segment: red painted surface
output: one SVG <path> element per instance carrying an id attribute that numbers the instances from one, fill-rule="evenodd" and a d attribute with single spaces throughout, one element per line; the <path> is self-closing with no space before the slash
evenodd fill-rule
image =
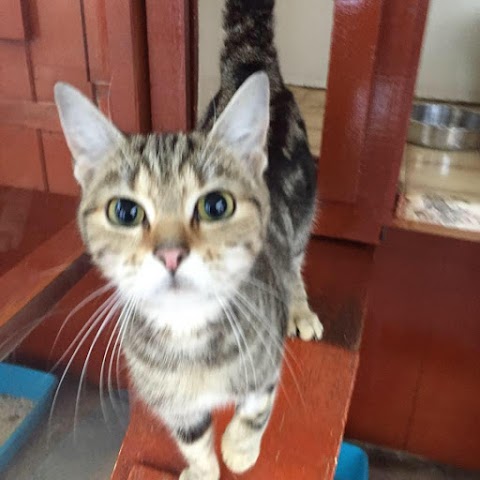
<path id="1" fill-rule="evenodd" d="M 19 40 L 25 40 L 25 31 L 21 0 L 3 0 L 0 3 L 0 39 Z"/>
<path id="2" fill-rule="evenodd" d="M 285 368 L 282 384 L 270 423 L 263 440 L 261 455 L 254 468 L 241 476 L 246 479 L 306 480 L 329 479 L 333 478 L 336 460 L 357 363 L 357 354 L 325 344 L 305 343 L 298 340 L 289 343 L 290 357 L 293 374 Z M 185 465 L 170 435 L 141 403 L 135 402 L 132 412 L 131 422 L 111 480 L 128 480 L 131 469 L 138 463 L 147 465 L 163 472 L 178 474 Z M 230 409 L 215 416 L 216 448 L 218 455 L 221 436 L 232 414 Z M 221 479 L 239 478 L 222 465 Z M 140 476 L 139 480 L 149 478 Z"/>
<path id="3" fill-rule="evenodd" d="M 335 4 L 333 32 L 322 145 L 318 174 L 319 199 L 320 205 L 315 232 L 322 235 L 377 244 L 382 226 L 392 215 L 395 191 L 405 139 L 428 4 L 428 0 L 362 0 L 358 1 L 338 0 Z"/>
<path id="4" fill-rule="evenodd" d="M 0 184 L 60 193 L 78 194 L 78 189 L 69 168 L 70 156 L 64 145 L 52 132 L 60 132 L 56 109 L 53 103 L 53 85 L 60 80 L 69 82 L 95 100 L 100 91 L 99 103 L 122 129 L 129 131 L 147 131 L 150 125 L 145 15 L 143 3 L 132 0 L 117 3 L 111 0 L 67 2 L 60 0 L 38 0 L 32 1 L 2 0 L 0 8 L 0 62 L 2 69 L 0 80 L 0 142 L 3 146 L 0 156 Z M 25 36 L 29 41 L 19 41 Z"/>
<path id="5" fill-rule="evenodd" d="M 195 119 L 197 80 L 196 82 L 197 69 L 196 50 L 197 46 L 196 35 L 196 16 L 197 6 L 195 0 L 146 0 L 147 15 L 148 47 L 150 63 L 150 94 L 152 114 L 152 126 L 154 131 L 176 131 L 189 129 L 193 127 Z"/>
<path id="6" fill-rule="evenodd" d="M 471 242 L 392 229 L 387 232 L 386 241 L 378 247 L 369 296 L 369 306 L 365 321 L 359 371 L 348 420 L 347 435 L 380 444 L 406 450 L 445 462 L 468 468 L 480 469 L 479 451 L 480 447 L 480 341 L 480 297 L 477 292 L 480 281 L 480 243 Z"/>

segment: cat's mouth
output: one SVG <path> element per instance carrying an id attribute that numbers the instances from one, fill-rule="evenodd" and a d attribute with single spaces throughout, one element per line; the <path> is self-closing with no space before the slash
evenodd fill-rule
<path id="1" fill-rule="evenodd" d="M 192 286 L 189 282 L 184 279 L 180 278 L 176 275 L 175 275 L 168 278 L 164 287 L 165 291 L 169 293 L 179 293 L 177 294 L 183 293 L 192 292 Z"/>

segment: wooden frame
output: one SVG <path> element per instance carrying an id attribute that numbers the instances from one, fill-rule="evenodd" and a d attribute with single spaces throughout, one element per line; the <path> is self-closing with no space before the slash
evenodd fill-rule
<path id="1" fill-rule="evenodd" d="M 318 175 L 320 207 L 315 230 L 315 234 L 377 244 L 383 227 L 391 222 L 399 173 L 404 147 L 429 0 L 336 0 L 323 136 Z"/>

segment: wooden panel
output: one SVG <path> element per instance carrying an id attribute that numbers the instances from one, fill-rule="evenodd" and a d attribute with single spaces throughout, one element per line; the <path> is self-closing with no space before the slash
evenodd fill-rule
<path id="1" fill-rule="evenodd" d="M 10 100 L 0 99 L 0 116 L 2 123 L 12 125 L 22 126 L 34 129 L 43 129 L 49 131 L 55 131 L 60 132 L 61 128 L 57 110 L 55 104 L 50 102 L 41 102 Z"/>
<path id="2" fill-rule="evenodd" d="M 191 129 L 195 121 L 193 102 L 195 98 L 194 91 L 196 87 L 196 74 L 194 70 L 196 64 L 195 53 L 197 46 L 195 35 L 196 9 L 196 0 L 146 0 L 150 82 L 150 94 L 152 114 L 152 126 L 155 131 L 174 131 Z"/>
<path id="3" fill-rule="evenodd" d="M 21 0 L 2 0 L 0 3 L 0 39 L 21 40 L 25 39 L 25 31 L 22 11 Z"/>
<path id="4" fill-rule="evenodd" d="M 42 132 L 43 149 L 45 156 L 47 178 L 50 192 L 71 195 L 80 195 L 80 189 L 74 177 L 73 172 L 71 155 L 62 134 L 56 133 Z"/>
<path id="5" fill-rule="evenodd" d="M 12 188 L 0 187 L 0 276 L 16 265 L 22 259 L 51 237 L 76 216 L 77 200 L 61 195 L 53 195 L 42 192 Z"/>
<path id="6" fill-rule="evenodd" d="M 37 135 L 35 131 L 27 128 L 10 126 L 5 126 L 0 124 L 0 185 L 21 187 L 42 190 L 45 188 L 41 163 L 41 154 Z"/>
<path id="7" fill-rule="evenodd" d="M 28 0 L 27 4 L 32 31 L 32 40 L 29 44 L 31 55 L 35 88 L 37 100 L 53 101 L 53 89 L 55 82 L 61 79 L 78 87 L 86 94 L 91 96 L 91 88 L 88 83 L 88 70 L 86 58 L 83 31 L 81 8 L 80 2 L 66 2 L 62 0 Z"/>
<path id="8" fill-rule="evenodd" d="M 13 100 L 15 99 L 30 100 L 31 94 L 28 67 L 27 59 L 24 46 L 23 44 L 16 44 L 0 41 L 0 63 L 1 67 L 0 84 L 0 94 L 2 98 Z"/>
<path id="9" fill-rule="evenodd" d="M 334 17 L 334 25 L 332 33 L 331 58 L 329 68 L 326 110 L 325 114 L 321 158 L 319 169 L 319 182 L 321 197 L 332 201 L 353 203 L 357 197 L 357 191 L 367 124 L 376 58 L 377 40 L 382 11 L 382 1 L 367 1 L 353 2 L 346 0 L 335 1 Z M 338 142 L 338 138 L 348 138 L 348 141 Z"/>
<path id="10" fill-rule="evenodd" d="M 378 242 L 382 226 L 390 220 L 394 204 L 395 188 L 401 162 L 428 4 L 428 0 L 365 0 L 354 2 L 341 0 L 336 2 L 325 119 L 318 178 L 320 207 L 315 230 L 317 234 L 372 243 Z"/>
<path id="11" fill-rule="evenodd" d="M 480 396 L 480 325 L 478 321 L 480 309 L 478 286 L 480 282 L 480 244 L 397 229 L 389 229 L 385 243 L 378 247 L 361 350 L 361 362 L 351 406 L 346 434 L 352 437 L 408 451 L 469 469 L 480 469 L 478 453 L 480 449 L 480 412 L 478 400 Z"/>
<path id="12" fill-rule="evenodd" d="M 105 0 L 83 0 L 82 4 L 85 22 L 85 34 L 88 40 L 87 45 L 89 72 L 89 78 L 92 83 L 107 82 L 110 80 L 110 70 L 108 50 L 108 38 Z"/>
<path id="13" fill-rule="evenodd" d="M 151 46 L 147 47 L 145 32 L 145 11 L 143 3 L 133 0 L 119 2 L 115 0 L 105 0 L 106 9 L 109 61 L 111 69 L 110 88 L 110 108 L 112 119 L 120 129 L 130 132 L 147 132 L 150 127 L 150 112 L 149 93 L 146 80 L 148 76 L 148 65 L 147 52 Z M 157 2 L 157 9 L 161 11 L 161 2 Z M 164 44 L 161 48 L 167 48 Z"/>

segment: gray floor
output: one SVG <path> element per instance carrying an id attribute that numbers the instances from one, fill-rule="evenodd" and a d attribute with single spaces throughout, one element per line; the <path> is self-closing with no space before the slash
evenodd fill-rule
<path id="1" fill-rule="evenodd" d="M 84 387 L 79 404 L 80 408 L 75 422 L 75 409 L 78 380 L 65 382 L 60 389 L 58 400 L 50 420 L 46 419 L 43 424 L 39 426 L 27 445 L 17 454 L 9 469 L 0 477 L 5 480 L 105 480 L 110 477 L 128 422 L 128 404 L 125 396 L 117 399 L 112 403 L 107 396 L 101 401 L 98 389 L 90 386 Z"/>
<path id="2" fill-rule="evenodd" d="M 381 448 L 371 445 L 354 442 L 367 452 L 369 459 L 370 473 L 369 480 L 480 480 L 480 472 L 470 472 L 449 466 L 439 464 L 401 452 Z"/>

